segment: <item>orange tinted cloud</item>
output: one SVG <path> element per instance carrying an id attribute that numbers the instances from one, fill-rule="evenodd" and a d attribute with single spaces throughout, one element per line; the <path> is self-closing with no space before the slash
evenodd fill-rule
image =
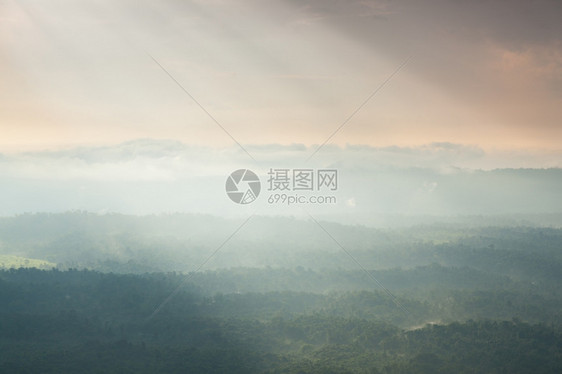
<path id="1" fill-rule="evenodd" d="M 241 144 L 293 143 L 318 144 L 324 141 L 409 54 L 413 60 L 367 103 L 330 142 L 338 144 L 419 145 L 436 141 L 475 144 L 488 148 L 559 148 L 562 90 L 560 5 L 551 1 L 473 2 L 443 1 L 307 1 L 181 2 L 167 1 L 143 3 L 120 1 L 26 3 L 24 7 L 15 2 L 1 3 L 0 76 L 1 82 L 0 151 L 15 148 L 55 148 L 62 145 L 115 143 L 136 138 L 177 138 L 187 143 L 220 147 L 231 144 L 231 139 L 145 54 L 148 50 Z"/>

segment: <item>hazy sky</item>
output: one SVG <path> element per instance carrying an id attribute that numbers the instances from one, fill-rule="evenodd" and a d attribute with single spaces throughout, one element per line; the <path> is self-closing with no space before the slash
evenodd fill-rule
<path id="1" fill-rule="evenodd" d="M 279 1 L 165 0 L 161 1 L 57 0 L 1 0 L 0 11 L 0 153 L 22 150 L 55 149 L 61 146 L 113 144 L 139 138 L 176 139 L 195 146 L 229 147 L 234 142 L 168 77 L 148 55 L 153 55 L 241 144 L 320 144 L 410 55 L 410 61 L 357 114 L 329 143 L 403 147 L 445 142 L 492 149 L 539 149 L 557 152 L 562 146 L 562 1 L 337 1 Z"/>
<path id="2" fill-rule="evenodd" d="M 42 151 L 0 155 L 0 216 L 32 212 L 61 212 L 80 209 L 98 213 L 113 212 L 137 214 L 180 212 L 198 213 L 247 218 L 250 214 L 271 215 L 287 215 L 308 218 L 308 212 L 319 219 L 350 223 L 372 224 L 381 215 L 456 215 L 530 213 L 562 213 L 562 169 L 499 169 L 487 171 L 476 170 L 489 165 L 496 167 L 533 167 L 544 164 L 561 167 L 556 154 L 507 151 L 491 153 L 478 148 L 449 143 L 438 143 L 417 147 L 326 146 L 320 156 L 305 165 L 311 168 L 334 168 L 338 170 L 338 186 L 336 190 L 320 189 L 313 191 L 271 190 L 268 183 L 270 167 L 300 168 L 312 148 L 301 145 L 254 145 L 246 147 L 259 162 L 248 164 L 248 157 L 235 146 L 220 148 L 187 145 L 178 141 L 146 139 L 123 143 L 115 146 L 80 147 L 57 151 Z M 241 205 L 233 203 L 225 193 L 225 182 L 232 171 L 249 166 L 261 179 L 261 194 L 253 204 Z M 305 204 L 270 203 L 277 193 L 292 196 L 336 196 L 334 204 Z"/>

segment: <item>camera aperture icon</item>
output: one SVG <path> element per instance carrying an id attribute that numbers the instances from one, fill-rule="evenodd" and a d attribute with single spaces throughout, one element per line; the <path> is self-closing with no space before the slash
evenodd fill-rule
<path id="1" fill-rule="evenodd" d="M 240 169 L 231 173 L 227 179 L 225 187 L 227 194 L 232 201 L 238 204 L 250 204 L 258 197 L 261 189 L 261 184 L 257 175 L 249 169 Z"/>

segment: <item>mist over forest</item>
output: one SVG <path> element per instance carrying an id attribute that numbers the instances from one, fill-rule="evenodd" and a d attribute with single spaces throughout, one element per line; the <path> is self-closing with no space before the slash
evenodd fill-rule
<path id="1" fill-rule="evenodd" d="M 558 373 L 562 371 L 562 168 L 498 168 L 504 156 L 453 143 L 433 143 L 423 147 L 327 147 L 322 156 L 306 165 L 305 170 L 337 170 L 337 185 L 322 191 L 279 191 L 272 189 L 274 170 L 299 170 L 311 147 L 274 145 L 247 147 L 263 161 L 249 164 L 240 149 L 193 147 L 177 141 L 143 139 L 110 146 L 69 148 L 65 150 L 5 154 L 0 160 L 0 372 L 13 373 L 464 373 Z M 229 173 L 241 168 L 254 170 L 261 188 L 253 203 L 237 204 L 227 195 Z M 335 197 L 330 204 L 289 203 L 280 199 L 300 193 Z"/>
<path id="2" fill-rule="evenodd" d="M 562 18 L 562 0 L 471 1 L 437 0 L 80 0 L 0 0 L 0 374 L 562 374 Z"/>
<path id="3" fill-rule="evenodd" d="M 272 204 L 272 197 L 281 192 L 267 190 L 272 169 L 297 167 L 308 148 L 297 145 L 249 148 L 266 160 L 252 166 L 261 182 L 261 193 L 248 205 L 233 204 L 225 191 L 225 181 L 230 172 L 245 164 L 239 150 L 228 149 L 222 153 L 173 141 L 138 140 L 113 146 L 11 154 L 0 158 L 0 213 L 0 372 L 69 373 L 452 373 L 559 373 L 562 369 L 562 250 L 562 171 L 558 168 L 474 168 L 479 164 L 502 164 L 479 149 L 440 142 L 420 148 L 329 147 L 323 157 L 308 166 L 312 169 L 338 170 L 334 204 Z"/>
<path id="4" fill-rule="evenodd" d="M 0 345 L 5 353 L 0 364 L 2 372 L 154 372 L 169 372 L 360 373 L 391 373 L 478 372 L 553 373 L 561 370 L 562 322 L 562 264 L 560 215 L 410 217 L 400 224 L 380 228 L 290 217 L 253 216 L 240 229 L 243 220 L 199 214 L 163 214 L 142 216 L 78 212 L 26 214 L 0 218 L 0 315 Z"/>
<path id="5" fill-rule="evenodd" d="M 507 164 L 504 159 L 513 156 L 508 153 L 487 153 L 478 148 L 449 143 L 433 143 L 423 147 L 326 147 L 321 156 L 302 163 L 315 147 L 274 145 L 247 147 L 260 162 L 253 162 L 238 148 L 232 147 L 221 150 L 190 146 L 178 141 L 144 139 L 108 146 L 71 148 L 64 150 L 7 154 L 0 157 L 0 214 L 6 216 L 30 212 L 63 212 L 81 210 L 102 214 L 115 212 L 127 214 L 198 213 L 227 217 L 245 217 L 250 214 L 308 217 L 301 207 L 323 219 L 339 223 L 384 226 L 408 223 L 408 217 L 431 216 L 511 215 L 556 214 L 562 211 L 562 201 L 559 187 L 562 183 L 562 168 L 497 168 Z M 268 190 L 269 173 L 272 168 L 312 168 L 338 170 L 338 189 L 329 193 L 337 198 L 336 204 L 288 206 L 284 204 L 268 204 L 268 197 L 276 192 Z M 249 168 L 258 174 L 262 185 L 261 196 L 250 206 L 233 205 L 224 192 L 225 181 L 230 172 L 240 168 Z M 536 163 L 559 165 L 549 160 L 548 154 L 531 156 L 523 153 L 517 157 Z"/>

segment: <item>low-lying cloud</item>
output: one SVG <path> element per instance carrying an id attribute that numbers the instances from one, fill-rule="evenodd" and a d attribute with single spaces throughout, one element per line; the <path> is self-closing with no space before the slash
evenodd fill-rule
<path id="1" fill-rule="evenodd" d="M 310 161 L 306 161 L 316 148 L 298 144 L 245 146 L 257 161 L 253 161 L 239 147 L 219 148 L 192 146 L 177 141 L 143 139 L 110 146 L 84 147 L 55 151 L 9 154 L 0 157 L 0 214 L 9 215 L 23 212 L 80 210 L 131 213 L 190 212 L 223 215 L 242 215 L 252 213 L 279 215 L 306 215 L 302 208 L 333 219 L 365 221 L 375 214 L 433 214 L 444 215 L 523 213 L 562 211 L 562 198 L 559 186 L 562 181 L 562 172 L 559 168 L 561 155 L 536 152 L 507 153 L 486 151 L 476 146 L 448 143 L 433 143 L 419 147 L 324 146 Z M 334 193 L 338 202 L 329 206 L 308 205 L 276 206 L 267 203 L 266 185 L 270 168 L 338 169 L 339 188 Z M 243 206 L 232 203 L 225 193 L 225 181 L 230 172 L 245 167 L 257 172 L 262 184 L 262 194 L 256 203 Z M 521 165 L 532 169 L 520 169 Z"/>

